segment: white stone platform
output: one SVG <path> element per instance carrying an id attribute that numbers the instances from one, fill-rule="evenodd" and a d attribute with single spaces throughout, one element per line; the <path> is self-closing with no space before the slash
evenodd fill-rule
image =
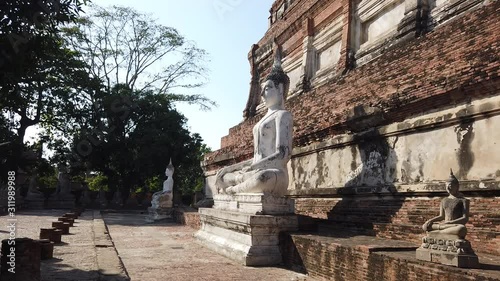
<path id="1" fill-rule="evenodd" d="M 294 213 L 294 201 L 283 197 L 276 197 L 268 195 L 251 193 L 242 193 L 240 194 L 232 195 L 220 194 L 214 195 L 214 209 L 233 211 L 241 212 L 251 214 L 265 215 L 284 214 L 289 214 Z"/>
<path id="2" fill-rule="evenodd" d="M 201 228 L 194 236 L 205 246 L 236 261 L 248 266 L 260 266 L 281 264 L 282 258 L 279 249 L 279 232 L 284 231 L 294 231 L 298 229 L 297 217 L 293 213 L 293 205 L 288 199 L 271 197 L 263 194 L 239 194 L 235 195 L 214 195 L 214 208 L 199 208 Z"/>
<path id="3" fill-rule="evenodd" d="M 144 220 L 148 223 L 153 223 L 157 221 L 168 219 L 172 218 L 173 208 L 157 208 L 149 207 L 148 210 L 148 214 Z"/>

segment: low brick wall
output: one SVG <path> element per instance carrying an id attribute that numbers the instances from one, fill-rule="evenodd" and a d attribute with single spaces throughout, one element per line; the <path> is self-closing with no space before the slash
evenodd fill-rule
<path id="1" fill-rule="evenodd" d="M 498 258 L 494 261 L 498 264 L 493 264 L 492 259 L 480 257 L 481 269 L 462 269 L 416 260 L 414 250 L 404 249 L 375 249 L 370 245 L 350 245 L 350 240 L 343 237 L 344 241 L 340 243 L 333 238 L 310 235 L 282 233 L 279 238 L 284 262 L 287 267 L 299 272 L 307 274 L 315 278 L 330 280 L 348 280 L 365 281 L 383 280 L 388 281 L 417 280 L 421 281 L 426 280 L 454 281 L 477 280 L 487 281 L 500 280 Z"/>
<path id="2" fill-rule="evenodd" d="M 174 221 L 181 224 L 186 225 L 192 228 L 196 229 L 200 229 L 201 226 L 199 213 L 196 209 L 185 207 L 181 207 L 183 208 L 178 208 L 174 209 L 173 216 Z"/>
<path id="3" fill-rule="evenodd" d="M 418 245 L 424 233 L 420 226 L 427 220 L 439 214 L 439 207 L 442 196 L 432 197 L 414 195 L 410 196 L 384 196 L 352 196 L 341 198 L 295 198 L 295 212 L 302 217 L 304 224 L 308 222 L 307 218 L 312 219 L 325 232 L 340 228 L 344 228 L 368 235 L 384 238 L 414 242 Z M 472 243 L 472 247 L 476 252 L 500 255 L 500 201 L 497 196 L 485 197 L 468 197 L 470 201 L 470 219 L 467 225 L 468 233 L 466 238 Z"/>

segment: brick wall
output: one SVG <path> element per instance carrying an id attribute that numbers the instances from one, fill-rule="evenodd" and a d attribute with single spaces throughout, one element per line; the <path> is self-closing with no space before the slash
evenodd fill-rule
<path id="1" fill-rule="evenodd" d="M 343 200 L 339 198 L 295 198 L 295 212 L 302 216 L 316 219 L 315 222 L 320 224 L 320 230 L 325 232 L 341 228 L 356 230 L 363 234 L 398 240 L 410 241 L 419 246 L 424 233 L 420 226 L 427 220 L 439 214 L 439 206 L 442 196 L 433 198 L 416 196 L 405 197 L 401 196 L 384 196 L 374 197 L 349 197 Z M 476 197 L 470 199 L 470 218 L 467 225 L 468 233 L 466 237 L 472 244 L 473 249 L 477 252 L 500 255 L 500 197 Z"/>
<path id="2" fill-rule="evenodd" d="M 472 99 L 497 94 L 500 87 L 500 62 L 499 58 L 500 50 L 500 19 L 497 15 L 500 11 L 500 1 L 494 1 L 487 5 L 452 20 L 424 36 L 397 45 L 373 61 L 351 71 L 344 76 L 339 76 L 325 85 L 306 93 L 288 100 L 286 106 L 294 115 L 294 146 L 302 146 L 327 139 L 334 135 L 348 131 L 346 124 L 348 113 L 356 105 L 367 105 L 384 110 L 386 123 L 396 122 L 423 112 L 464 103 Z M 221 167 L 214 160 L 220 155 L 231 153 L 235 159 L 242 160 L 252 157 L 252 126 L 263 116 L 255 116 L 230 129 L 230 134 L 224 138 L 222 149 L 206 156 L 207 168 L 211 170 Z M 273 33 L 285 28 L 278 23 L 267 32 Z"/>
<path id="3" fill-rule="evenodd" d="M 487 281 L 500 280 L 500 275 L 497 270 L 488 267 L 486 272 L 482 269 L 462 269 L 415 260 L 415 251 L 373 251 L 366 247 L 354 247 L 340 243 L 332 242 L 327 239 L 298 234 L 281 233 L 280 238 L 280 244 L 284 262 L 287 267 L 321 280 L 345 280 L 368 281 L 380 280 L 393 281 L 432 281 L 436 280 L 443 281 Z"/>
<path id="4" fill-rule="evenodd" d="M 199 214 L 197 210 L 184 208 L 176 208 L 173 213 L 173 218 L 175 222 L 185 225 L 198 230 L 200 229 L 201 225 Z"/>

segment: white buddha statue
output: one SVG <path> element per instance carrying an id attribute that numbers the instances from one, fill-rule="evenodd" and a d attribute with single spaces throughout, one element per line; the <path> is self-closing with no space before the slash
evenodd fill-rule
<path id="1" fill-rule="evenodd" d="M 58 194 L 62 196 L 67 196 L 71 195 L 71 180 L 66 167 L 62 166 L 60 167 L 59 168 L 58 179 L 57 194 Z"/>
<path id="2" fill-rule="evenodd" d="M 172 207 L 172 199 L 173 184 L 174 182 L 172 177 L 174 172 L 174 167 L 171 158 L 169 164 L 166 169 L 165 174 L 167 178 L 163 183 L 163 187 L 162 191 L 159 191 L 153 194 L 151 203 L 153 208 L 157 209 L 158 208 L 168 208 Z"/>
<path id="3" fill-rule="evenodd" d="M 247 161 L 223 168 L 219 170 L 216 176 L 216 187 L 223 193 L 233 194 L 238 193 L 263 193 L 271 194 L 275 196 L 282 196 L 286 193 L 288 186 L 288 181 L 287 162 L 291 159 L 292 145 L 293 123 L 292 114 L 284 108 L 284 104 L 289 85 L 289 79 L 281 67 L 281 51 L 278 47 L 276 53 L 273 67 L 265 82 L 262 92 L 262 98 L 267 110 L 267 114 L 253 127 L 254 151 L 254 155 L 253 159 Z"/>
<path id="4" fill-rule="evenodd" d="M 42 192 L 38 190 L 37 177 L 35 174 L 31 176 L 29 184 L 29 188 L 27 194 L 26 199 L 31 200 L 33 200 L 40 199 L 38 200 L 45 199 L 45 198 Z"/>

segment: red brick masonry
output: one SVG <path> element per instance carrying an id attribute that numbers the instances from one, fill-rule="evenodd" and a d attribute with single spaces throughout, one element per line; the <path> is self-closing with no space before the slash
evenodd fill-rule
<path id="1" fill-rule="evenodd" d="M 294 114 L 294 146 L 302 146 L 327 139 L 334 135 L 348 131 L 346 124 L 348 114 L 356 105 L 379 107 L 385 114 L 385 122 L 390 123 L 403 120 L 414 115 L 438 108 L 445 108 L 466 102 L 472 99 L 498 94 L 500 87 L 500 44 L 500 1 L 492 1 L 490 4 L 456 18 L 421 37 L 397 45 L 372 61 L 330 81 L 325 85 L 288 100 L 286 107 Z M 252 157 L 253 150 L 251 128 L 262 116 L 255 116 L 230 129 L 230 134 L 223 138 L 221 149 L 206 156 L 206 169 L 214 170 L 230 163 L 226 161 L 218 162 L 222 155 L 230 155 L 232 163 Z"/>
<path id="2" fill-rule="evenodd" d="M 339 198 L 295 198 L 295 213 L 316 219 L 315 223 L 320 224 L 320 229 L 326 233 L 342 228 L 359 231 L 361 233 L 378 237 L 399 240 L 411 241 L 417 246 L 421 244 L 421 239 L 424 235 L 421 225 L 427 220 L 439 214 L 439 205 L 442 197 L 429 198 L 425 197 L 396 197 L 386 196 L 382 197 L 375 196 L 368 198 L 358 198 L 354 197 L 343 200 Z M 467 225 L 468 231 L 467 238 L 472 244 L 473 249 L 479 253 L 488 253 L 500 256 L 500 199 L 496 197 L 482 198 L 470 198 L 470 219 Z"/>

